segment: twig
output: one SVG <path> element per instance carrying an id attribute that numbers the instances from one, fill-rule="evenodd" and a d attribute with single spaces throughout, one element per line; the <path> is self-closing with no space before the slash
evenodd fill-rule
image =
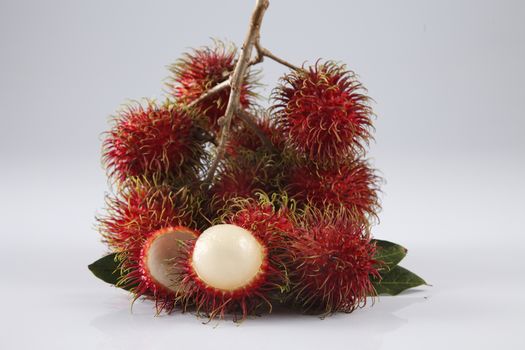
<path id="1" fill-rule="evenodd" d="M 228 79 L 214 86 L 205 92 L 196 99 L 189 103 L 188 106 L 190 108 L 195 106 L 201 102 L 207 99 L 215 96 L 219 93 L 226 88 L 230 86 L 230 80 L 228 77 Z"/>
<path id="2" fill-rule="evenodd" d="M 264 57 L 267 57 L 273 60 L 294 70 L 298 70 L 302 69 L 298 67 L 281 58 L 276 56 L 271 52 L 267 49 L 260 46 L 258 38 L 254 44 L 257 52 L 257 55 L 254 60 L 249 62 L 249 66 L 255 65 L 261 63 Z M 208 90 L 201 95 L 190 103 L 188 105 L 189 109 L 195 106 L 201 102 L 215 96 L 223 90 L 229 87 L 231 82 L 231 74 L 227 79 L 219 83 Z"/>
<path id="3" fill-rule="evenodd" d="M 257 52 L 257 56 L 254 62 L 254 65 L 263 61 L 264 57 L 267 57 L 293 70 L 299 71 L 301 68 L 273 54 L 272 52 L 265 48 L 260 45 L 260 41 L 258 37 L 255 45 Z"/>
<path id="4" fill-rule="evenodd" d="M 229 79 L 231 90 L 226 110 L 224 117 L 218 146 L 216 155 L 211 164 L 207 174 L 204 180 L 204 185 L 209 186 L 214 176 L 218 166 L 225 153 L 227 142 L 229 138 L 231 122 L 234 115 L 239 109 L 241 87 L 244 80 L 246 71 L 249 64 L 255 42 L 259 34 L 262 21 L 266 10 L 269 5 L 269 0 L 257 0 L 255 8 L 252 14 L 248 32 L 246 36 L 237 62 L 232 75 Z"/>

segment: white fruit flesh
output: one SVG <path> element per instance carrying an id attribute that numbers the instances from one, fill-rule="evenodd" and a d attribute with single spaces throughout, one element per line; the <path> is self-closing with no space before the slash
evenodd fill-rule
<path id="1" fill-rule="evenodd" d="M 147 267 L 151 275 L 155 281 L 166 288 L 176 292 L 179 286 L 176 280 L 172 276 L 176 276 L 179 269 L 177 269 L 173 262 L 173 258 L 177 257 L 180 253 L 180 247 L 179 240 L 186 240 L 195 238 L 194 232 L 182 230 L 168 230 L 156 236 L 150 245 L 147 256 Z"/>
<path id="2" fill-rule="evenodd" d="M 196 242 L 192 258 L 192 265 L 198 277 L 207 285 L 214 288 L 226 291 L 233 291 L 246 286 L 255 278 L 260 271 L 264 258 L 264 250 L 261 245 L 249 231 L 236 225 L 226 224 L 219 224 L 211 227 L 204 231 L 199 237 Z"/>

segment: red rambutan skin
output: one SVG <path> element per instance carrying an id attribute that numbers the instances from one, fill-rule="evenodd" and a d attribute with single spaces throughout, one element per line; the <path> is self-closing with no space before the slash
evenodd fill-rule
<path id="1" fill-rule="evenodd" d="M 280 178 L 282 170 L 273 155 L 268 155 L 262 152 L 255 152 L 239 149 L 236 156 L 229 156 L 225 161 L 218 173 L 214 182 L 210 190 L 210 194 L 212 195 L 211 206 L 215 214 L 226 206 L 228 201 L 234 198 L 256 198 L 256 191 L 271 192 L 277 188 L 276 179 Z"/>
<path id="2" fill-rule="evenodd" d="M 138 297 L 145 295 L 150 296 L 155 300 L 157 312 L 159 313 L 163 310 L 170 312 L 174 307 L 177 293 L 167 288 L 158 282 L 151 274 L 147 265 L 147 258 L 149 249 L 156 238 L 166 233 L 180 230 L 186 232 L 193 233 L 195 239 L 198 237 L 199 233 L 183 226 L 177 226 L 173 227 L 166 227 L 147 234 L 143 237 L 147 237 L 143 243 L 139 255 L 139 262 L 138 267 L 133 265 L 126 277 L 129 281 L 136 284 L 132 291 Z"/>
<path id="3" fill-rule="evenodd" d="M 269 193 L 275 192 L 280 186 L 280 182 L 285 173 L 283 153 L 285 145 L 284 136 L 268 116 L 263 116 L 257 119 L 257 125 L 266 135 L 272 144 L 273 149 L 264 145 L 259 137 L 248 126 L 241 124 L 234 130 L 228 143 L 226 151 L 226 158 L 222 165 L 210 190 L 213 196 L 212 205 L 216 212 L 225 205 L 228 200 L 239 197 L 246 198 L 254 198 L 257 191 Z"/>
<path id="4" fill-rule="evenodd" d="M 367 296 L 375 295 L 375 291 L 370 278 L 379 278 L 378 266 L 382 263 L 373 259 L 376 247 L 371 241 L 366 229 L 343 215 L 331 215 L 323 214 L 308 218 L 308 223 L 297 230 L 297 234 L 290 236 L 291 240 L 289 246 L 290 259 L 289 266 L 291 285 L 289 297 L 293 304 L 298 305 L 304 312 L 328 314 L 336 312 L 351 312 L 358 307 L 365 305 Z"/>
<path id="5" fill-rule="evenodd" d="M 236 48 L 219 43 L 214 47 L 206 47 L 195 49 L 185 55 L 169 68 L 172 74 L 171 81 L 168 86 L 172 94 L 178 102 L 185 105 L 189 104 L 197 99 L 204 93 L 216 85 L 226 80 L 233 71 L 236 61 Z M 197 106 L 208 118 L 212 129 L 218 130 L 218 119 L 224 115 L 229 98 L 231 89 L 227 88 L 216 95 L 200 102 Z M 249 73 L 241 87 L 240 104 L 243 108 L 247 108 L 253 105 L 255 79 L 254 74 Z"/>
<path id="6" fill-rule="evenodd" d="M 283 204 L 279 209 L 265 193 L 260 191 L 257 195 L 258 199 L 251 198 L 238 200 L 233 202 L 230 208 L 230 213 L 226 212 L 223 216 L 223 220 L 227 223 L 239 226 L 253 233 L 255 237 L 263 241 L 270 250 L 280 249 L 284 249 L 284 241 L 287 235 L 295 229 L 293 222 L 290 217 L 290 210 Z"/>
<path id="7" fill-rule="evenodd" d="M 353 72 L 347 71 L 345 66 L 331 62 L 319 63 L 314 66 L 291 73 L 282 78 L 282 85 L 275 90 L 273 94 L 274 105 L 273 110 L 280 126 L 288 136 L 291 146 L 312 161 L 321 162 L 334 162 L 351 153 L 356 153 L 363 150 L 371 136 L 372 123 L 371 119 L 372 111 L 368 104 L 368 97 L 363 93 L 367 92 L 357 80 Z"/>
<path id="8" fill-rule="evenodd" d="M 224 218 L 224 222 L 242 227 L 251 232 L 263 248 L 264 259 L 259 272 L 248 285 L 233 291 L 226 291 L 214 288 L 203 282 L 193 269 L 191 257 L 194 249 L 194 241 L 188 244 L 187 257 L 182 260 L 186 262 L 182 275 L 182 282 L 185 292 L 182 304 L 195 306 L 198 313 L 204 313 L 211 319 L 216 317 L 224 318 L 226 314 L 234 314 L 234 320 L 243 319 L 250 315 L 260 311 L 266 306 L 267 311 L 271 312 L 272 305 L 270 299 L 274 293 L 281 293 L 287 289 L 288 283 L 284 265 L 284 252 L 286 251 L 285 232 L 291 225 L 284 210 L 276 211 L 272 205 L 256 203 L 253 199 L 238 200 L 238 205 L 233 206 L 234 213 L 226 214 Z"/>
<path id="9" fill-rule="evenodd" d="M 198 132 L 194 120 L 190 114 L 179 107 L 166 104 L 159 106 L 153 102 L 149 102 L 145 107 L 138 105 L 128 106 L 115 120 L 115 125 L 108 134 L 103 146 L 103 159 L 111 174 L 121 181 L 133 176 L 151 176 L 155 174 L 161 174 L 179 176 L 183 174 L 194 173 L 201 163 L 201 159 L 204 153 L 203 142 L 198 139 Z"/>
<path id="10" fill-rule="evenodd" d="M 213 208 L 218 209 L 223 208 L 226 202 L 231 199 L 237 197 L 248 198 L 253 197 L 255 192 L 258 188 L 260 182 L 257 178 L 257 168 L 252 168 L 242 169 L 234 167 L 228 167 L 221 170 L 216 180 L 210 190 L 212 197 L 211 203 Z"/>
<path id="11" fill-rule="evenodd" d="M 283 131 L 279 129 L 273 120 L 268 115 L 264 115 L 257 118 L 257 126 L 266 136 L 270 141 L 274 149 L 270 150 L 264 149 L 265 146 L 258 135 L 249 127 L 242 123 L 234 129 L 228 142 L 226 153 L 231 156 L 237 156 L 240 150 L 246 150 L 254 152 L 260 151 L 261 149 L 267 152 L 270 151 L 276 151 L 282 153 L 285 146 L 285 136 Z"/>
<path id="12" fill-rule="evenodd" d="M 364 161 L 343 162 L 338 168 L 321 169 L 311 165 L 302 165 L 292 168 L 286 180 L 286 189 L 291 198 L 304 205 L 312 205 L 320 209 L 327 206 L 344 208 L 353 219 L 361 223 L 366 223 L 376 218 L 380 207 L 378 196 L 380 178 L 374 174 L 374 170 Z"/>
<path id="13" fill-rule="evenodd" d="M 190 198 L 184 190 L 174 191 L 167 185 L 159 184 L 136 178 L 131 178 L 117 197 L 107 197 L 107 216 L 97 218 L 99 222 L 99 227 L 104 240 L 112 250 L 118 253 L 122 276 L 117 285 L 131 290 L 137 298 L 144 296 L 155 299 L 158 313 L 163 310 L 170 311 L 174 308 L 174 296 L 163 288 L 160 288 L 151 281 L 148 275 L 144 274 L 143 264 L 144 258 L 144 248 L 151 236 L 163 228 L 183 226 L 188 227 L 194 227 L 193 210 Z"/>

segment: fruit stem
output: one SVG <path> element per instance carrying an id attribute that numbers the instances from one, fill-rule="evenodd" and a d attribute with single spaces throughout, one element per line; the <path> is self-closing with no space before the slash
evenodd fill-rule
<path id="1" fill-rule="evenodd" d="M 219 93 L 226 88 L 230 86 L 230 80 L 228 77 L 228 79 L 214 86 L 205 92 L 196 99 L 192 101 L 192 102 L 188 104 L 188 108 L 191 108 L 195 106 L 201 102 L 212 97 L 213 97 Z"/>
<path id="2" fill-rule="evenodd" d="M 257 55 L 255 59 L 251 64 L 257 64 L 263 61 L 265 56 L 291 69 L 296 71 L 300 71 L 301 69 L 300 67 L 296 66 L 289 62 L 275 55 L 269 50 L 261 46 L 260 41 L 260 35 L 257 35 L 255 46 L 257 53 Z"/>
<path id="3" fill-rule="evenodd" d="M 289 62 L 275 55 L 267 49 L 261 46 L 259 40 L 260 34 L 258 33 L 256 40 L 254 44 L 257 52 L 255 59 L 249 62 L 249 66 L 255 65 L 263 62 L 265 56 L 293 70 L 302 70 L 298 67 Z M 187 107 L 191 108 L 195 106 L 201 102 L 207 99 L 211 98 L 215 96 L 223 90 L 230 87 L 231 81 L 231 74 L 228 74 L 227 79 L 219 83 L 208 90 L 196 99 L 189 103 Z"/>
<path id="4" fill-rule="evenodd" d="M 240 109 L 240 94 L 246 71 L 250 64 L 250 60 L 255 43 L 259 35 L 261 25 L 265 12 L 269 5 L 269 0 L 257 0 L 255 8 L 252 14 L 248 31 L 241 49 L 239 57 L 229 81 L 231 90 L 225 114 L 223 117 L 222 126 L 218 145 L 216 155 L 211 164 L 207 174 L 204 180 L 204 184 L 207 188 L 211 183 L 219 164 L 225 153 L 227 142 L 230 136 L 230 129 L 232 118 Z"/>

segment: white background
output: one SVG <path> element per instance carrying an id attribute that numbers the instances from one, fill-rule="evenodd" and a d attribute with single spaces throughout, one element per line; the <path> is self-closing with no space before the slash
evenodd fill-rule
<path id="1" fill-rule="evenodd" d="M 423 276 L 433 287 L 419 288 L 397 297 L 381 297 L 377 303 L 348 315 L 337 315 L 326 319 L 282 313 L 251 319 L 238 326 L 226 321 L 207 324 L 190 314 L 154 317 L 151 303 L 137 303 L 131 314 L 128 295 L 93 278 L 85 266 L 106 252 L 94 227 L 94 215 L 102 211 L 104 192 L 109 189 L 100 161 L 101 133 L 108 128 L 107 120 L 127 98 L 162 97 L 162 81 L 168 74 L 166 67 L 188 47 L 210 44 L 209 36 L 242 42 L 253 1 L 0 1 L 0 199 L 1 231 L 0 276 L 0 349 L 186 349 L 191 348 L 300 349 L 343 348 L 362 349 L 525 348 L 524 245 L 525 151 L 525 3 L 518 1 L 272 1 L 263 25 L 262 44 L 297 65 L 320 57 L 343 61 L 359 74 L 375 101 L 377 134 L 370 156 L 385 178 L 381 223 L 373 230 L 376 237 L 401 243 L 410 249 L 403 265 Z M 266 95 L 285 69 L 270 61 L 263 64 Z"/>

